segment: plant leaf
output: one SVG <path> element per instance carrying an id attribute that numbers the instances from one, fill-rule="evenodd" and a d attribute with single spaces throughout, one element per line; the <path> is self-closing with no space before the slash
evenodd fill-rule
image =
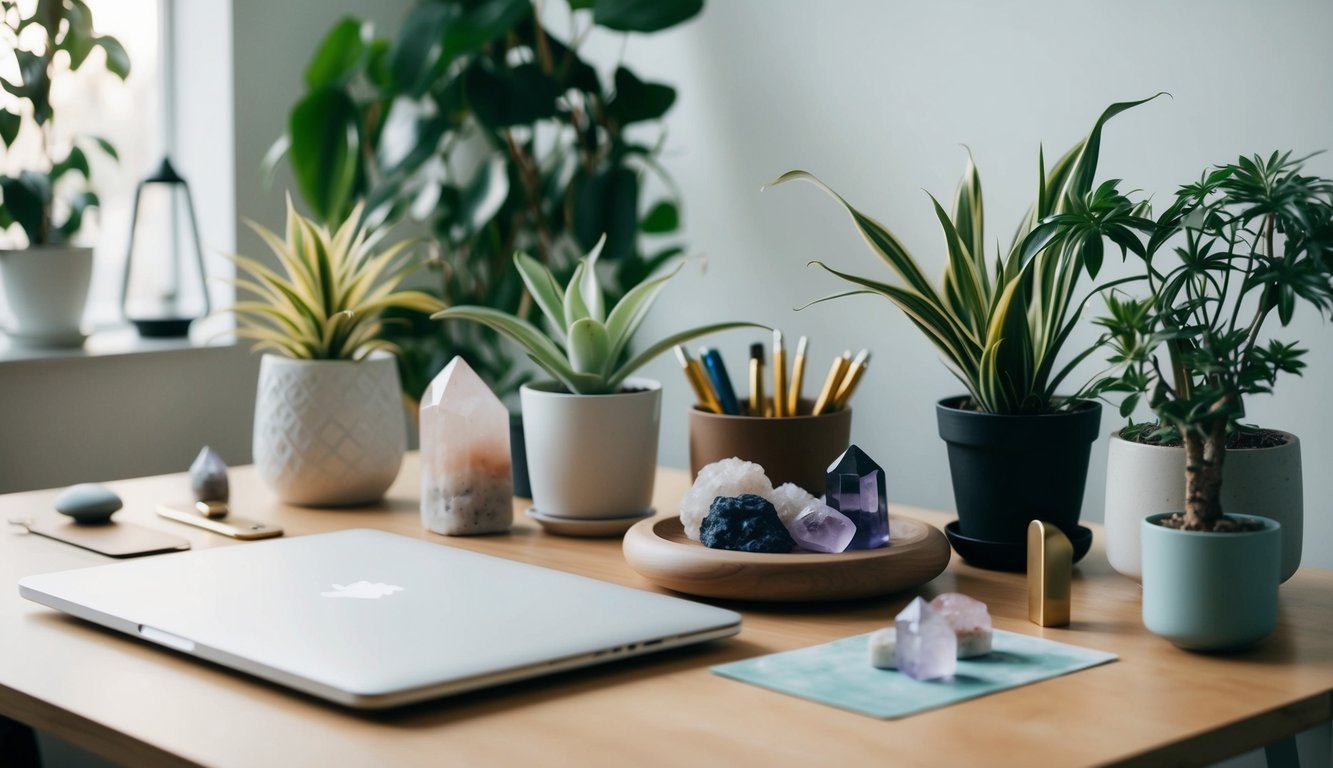
<path id="1" fill-rule="evenodd" d="M 575 372 L 595 375 L 604 378 L 607 359 L 610 347 L 606 326 L 592 318 L 584 318 L 575 322 L 569 329 L 568 344 L 569 360 Z"/>
<path id="2" fill-rule="evenodd" d="M 369 23 L 350 17 L 343 17 L 321 42 L 304 73 L 307 89 L 315 90 L 328 86 L 342 86 L 363 67 L 369 52 L 369 42 L 372 32 Z"/>
<path id="3" fill-rule="evenodd" d="M 724 322 L 697 327 L 676 333 L 653 345 L 616 369 L 607 381 L 611 391 L 615 391 L 623 382 L 625 378 L 658 356 L 677 345 L 686 343 L 700 337 L 722 331 L 737 328 L 759 328 L 767 331 L 772 329 L 761 324 L 750 322 Z"/>
<path id="4" fill-rule="evenodd" d="M 526 253 L 516 252 L 514 256 L 514 262 L 521 279 L 546 319 L 551 332 L 558 340 L 565 340 L 564 292 L 548 268 Z"/>
<path id="5" fill-rule="evenodd" d="M 303 197 L 320 219 L 327 222 L 344 220 L 348 212 L 358 170 L 359 139 L 356 108 L 346 92 L 332 88 L 323 88 L 307 94 L 292 110 L 289 123 L 290 148 L 288 157 Z"/>
<path id="6" fill-rule="evenodd" d="M 656 32 L 686 21 L 699 13 L 703 7 L 703 0 L 592 0 L 593 19 L 595 23 L 608 29 L 625 32 Z"/>

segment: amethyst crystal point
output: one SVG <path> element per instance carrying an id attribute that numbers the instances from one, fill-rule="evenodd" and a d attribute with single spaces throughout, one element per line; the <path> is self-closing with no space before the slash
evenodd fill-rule
<path id="1" fill-rule="evenodd" d="M 794 549 L 795 543 L 781 522 L 772 503 L 763 497 L 751 494 L 746 494 L 734 497 L 718 497 L 712 502 L 709 513 L 701 523 L 700 542 L 706 547 L 749 552 L 786 553 Z"/>
<path id="2" fill-rule="evenodd" d="M 889 543 L 889 526 L 886 503 L 884 471 L 857 446 L 853 445 L 828 468 L 826 483 L 826 504 L 848 518 L 856 525 L 856 534 L 847 548 L 851 550 L 880 548 Z"/>
<path id="3" fill-rule="evenodd" d="M 448 535 L 467 535 L 507 531 L 512 525 L 512 478 L 508 412 L 502 403 L 461 357 L 455 357 L 430 384 L 422 399 L 420 411 L 421 512 L 423 526 L 433 532 Z"/>
<path id="4" fill-rule="evenodd" d="M 204 502 L 208 501 L 223 502 L 228 501 L 229 493 L 228 467 L 219 455 L 209 447 L 205 445 L 190 467 L 189 474 L 192 488 L 196 501 Z"/>
<path id="5" fill-rule="evenodd" d="M 856 532 L 856 525 L 841 513 L 829 507 L 816 498 L 796 515 L 794 519 L 787 525 L 788 532 L 801 548 L 819 553 L 841 553 L 846 549 Z"/>
<path id="6" fill-rule="evenodd" d="M 916 680 L 928 680 L 951 677 L 955 674 L 957 666 L 957 638 L 949 622 L 918 596 L 896 618 L 896 665 L 901 672 Z"/>

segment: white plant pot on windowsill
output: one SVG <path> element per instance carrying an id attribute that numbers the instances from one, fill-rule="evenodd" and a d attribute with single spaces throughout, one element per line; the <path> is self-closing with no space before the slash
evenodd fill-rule
<path id="1" fill-rule="evenodd" d="M 266 354 L 261 361 L 253 438 L 254 460 L 262 477 L 283 502 L 306 506 L 329 507 L 373 503 L 381 498 L 397 476 L 406 447 L 406 427 L 395 360 L 387 354 L 359 362 L 340 360 L 298 360 Z"/>
<path id="2" fill-rule="evenodd" d="M 91 280 L 93 249 L 63 246 L 44 246 L 22 250 L 0 251 L 0 276 L 14 325 L 4 330 L 15 345 L 33 348 L 60 348 L 81 346 L 86 338 L 81 325 Z"/>

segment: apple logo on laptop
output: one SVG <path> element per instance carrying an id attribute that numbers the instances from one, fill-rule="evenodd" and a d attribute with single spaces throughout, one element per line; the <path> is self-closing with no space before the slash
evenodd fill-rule
<path id="1" fill-rule="evenodd" d="M 334 591 L 322 592 L 323 597 L 333 598 L 377 599 L 404 590 L 401 586 L 363 581 L 360 581 L 346 585 L 333 584 Z"/>

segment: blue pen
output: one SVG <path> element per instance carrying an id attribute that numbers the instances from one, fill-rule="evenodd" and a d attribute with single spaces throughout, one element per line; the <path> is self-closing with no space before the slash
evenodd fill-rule
<path id="1" fill-rule="evenodd" d="M 720 355 L 715 348 L 705 348 L 700 351 L 701 360 L 717 394 L 724 413 L 732 415 L 740 415 L 741 410 L 724 364 Z"/>

